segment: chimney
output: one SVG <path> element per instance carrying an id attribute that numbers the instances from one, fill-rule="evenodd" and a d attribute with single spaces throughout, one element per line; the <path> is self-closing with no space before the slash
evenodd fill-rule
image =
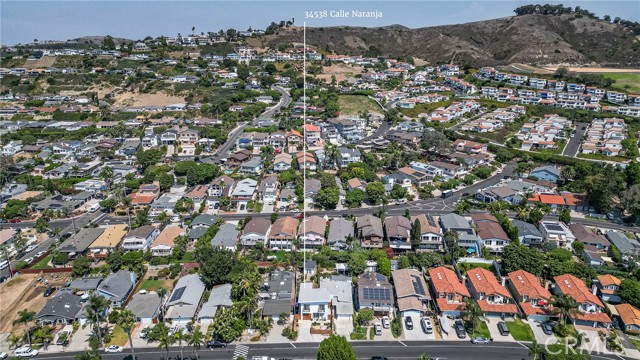
<path id="1" fill-rule="evenodd" d="M 506 279 L 505 277 L 501 277 L 501 284 L 504 288 L 505 287 Z"/>
<path id="2" fill-rule="evenodd" d="M 597 287 L 594 283 L 592 286 L 592 294 L 597 296 Z"/>

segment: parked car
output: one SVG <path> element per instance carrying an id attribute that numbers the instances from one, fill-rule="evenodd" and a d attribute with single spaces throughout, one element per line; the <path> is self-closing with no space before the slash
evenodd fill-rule
<path id="1" fill-rule="evenodd" d="M 483 337 L 475 337 L 470 341 L 474 344 L 488 344 L 493 341 L 491 340 L 493 339 L 488 339 Z"/>
<path id="2" fill-rule="evenodd" d="M 454 324 L 454 326 L 457 336 L 461 339 L 467 338 L 466 337 L 466 331 L 464 327 L 464 325 L 461 320 L 456 320 Z"/>
<path id="3" fill-rule="evenodd" d="M 57 289 L 54 287 L 50 287 L 46 289 L 43 295 L 45 296 L 43 297 L 48 297 L 53 294 L 53 292 Z"/>
<path id="4" fill-rule="evenodd" d="M 217 340 L 212 340 L 208 342 L 207 343 L 207 347 L 211 349 L 214 348 L 226 348 L 227 344 L 224 342 Z"/>
<path id="5" fill-rule="evenodd" d="M 372 356 L 370 360 L 388 360 L 388 358 L 384 356 Z"/>
<path id="6" fill-rule="evenodd" d="M 19 219 L 13 219 L 9 220 L 9 223 L 19 223 L 22 221 Z"/>
<path id="7" fill-rule="evenodd" d="M 118 353 L 122 352 L 124 348 L 121 346 L 116 345 L 112 345 L 105 348 L 105 352 L 110 353 Z"/>
<path id="8" fill-rule="evenodd" d="M 406 316 L 405 319 L 405 326 L 407 330 L 413 330 L 413 325 L 412 318 L 410 316 Z"/>
<path id="9" fill-rule="evenodd" d="M 24 261 L 28 264 L 31 264 L 34 260 L 34 258 L 33 257 L 29 257 L 23 260 Z"/>
<path id="10" fill-rule="evenodd" d="M 30 252 L 36 249 L 37 248 L 37 244 L 31 244 L 33 245 L 29 245 L 25 250 L 26 253 Z"/>
<path id="11" fill-rule="evenodd" d="M 553 324 L 550 322 L 544 322 L 540 324 L 540 326 L 544 334 L 548 335 L 552 335 L 553 333 Z"/>
<path id="12" fill-rule="evenodd" d="M 5 352 L 1 352 L 0 355 L 0 359 L 6 359 L 8 356 L 9 355 Z"/>
<path id="13" fill-rule="evenodd" d="M 374 326 L 376 336 L 378 336 L 382 335 L 382 327 L 380 323 L 376 323 Z"/>
<path id="14" fill-rule="evenodd" d="M 46 251 L 42 251 L 38 252 L 35 256 L 37 258 L 38 258 L 46 254 Z"/>
<path id="15" fill-rule="evenodd" d="M 510 333 L 508 328 L 505 322 L 504 321 L 500 321 L 499 323 L 498 321 L 497 327 L 499 331 L 502 336 L 508 336 Z"/>
<path id="16" fill-rule="evenodd" d="M 30 348 L 32 347 L 25 346 L 27 347 L 22 347 L 15 350 L 15 356 L 18 357 L 34 357 L 38 355 L 40 351 Z"/>
<path id="17" fill-rule="evenodd" d="M 381 318 L 383 328 L 387 329 L 390 328 L 390 321 L 389 317 L 385 316 Z"/>
<path id="18" fill-rule="evenodd" d="M 432 320 L 428 317 L 422 317 L 421 320 L 421 324 L 423 331 L 427 334 L 431 334 L 433 333 L 433 329 L 431 321 Z"/>

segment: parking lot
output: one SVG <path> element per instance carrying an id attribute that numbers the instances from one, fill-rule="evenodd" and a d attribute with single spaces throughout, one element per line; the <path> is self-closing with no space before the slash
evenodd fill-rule
<path id="1" fill-rule="evenodd" d="M 435 319 L 431 319 L 432 327 L 434 328 L 434 332 L 430 334 L 426 334 L 422 329 L 420 322 L 420 317 L 415 315 L 411 317 L 413 324 L 413 330 L 407 330 L 406 325 L 405 319 L 402 317 L 403 332 L 405 340 L 434 340 L 436 339 L 435 335 L 436 321 Z"/>

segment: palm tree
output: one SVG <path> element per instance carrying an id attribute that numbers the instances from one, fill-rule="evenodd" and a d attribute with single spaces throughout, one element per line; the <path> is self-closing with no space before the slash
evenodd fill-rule
<path id="1" fill-rule="evenodd" d="M 156 290 L 156 292 L 161 301 L 161 313 L 162 321 L 164 321 L 164 299 L 167 294 L 167 289 L 160 287 L 160 288 Z"/>
<path id="2" fill-rule="evenodd" d="M 483 313 L 479 306 L 477 302 L 472 299 L 469 298 L 465 299 L 465 304 L 467 320 L 471 322 L 472 326 L 472 336 L 475 336 L 475 330 L 476 324 L 478 320 Z"/>
<path id="3" fill-rule="evenodd" d="M 569 315 L 575 313 L 578 305 L 575 299 L 571 297 L 564 294 L 559 295 L 555 295 L 551 300 L 551 304 L 560 311 L 561 317 L 561 322 L 563 325 L 566 324 L 566 320 Z"/>
<path id="4" fill-rule="evenodd" d="M 135 315 L 129 310 L 125 309 L 120 312 L 116 322 L 127 334 L 131 351 L 132 359 L 136 358 L 133 344 L 131 334 L 136 322 Z"/>
<path id="5" fill-rule="evenodd" d="M 76 355 L 75 358 L 77 360 L 99 360 L 101 359 L 101 355 L 96 351 L 94 350 L 90 350 L 92 351 L 87 351 L 83 353 Z"/>
<path id="6" fill-rule="evenodd" d="M 158 348 L 162 351 L 166 351 L 167 359 L 169 359 L 169 350 L 171 346 L 174 342 L 174 338 L 170 336 L 169 335 L 169 330 L 166 325 L 162 322 L 155 326 L 157 327 L 160 326 L 159 331 L 160 331 L 158 340 L 159 342 Z"/>
<path id="7" fill-rule="evenodd" d="M 48 347 L 48 345 L 53 339 L 53 337 L 51 333 L 52 328 L 51 327 L 45 326 L 46 327 L 41 327 L 36 330 L 33 335 L 35 342 L 43 344 L 45 351 Z"/>
<path id="8" fill-rule="evenodd" d="M 187 341 L 188 340 L 183 328 L 179 328 L 174 334 L 173 336 L 173 340 L 178 343 L 178 344 L 180 348 L 180 360 L 184 360 L 183 351 L 183 341 Z"/>
<path id="9" fill-rule="evenodd" d="M 532 356 L 532 360 L 536 360 L 542 356 L 545 352 L 544 346 L 539 345 L 535 339 L 532 343 L 527 346 L 529 351 L 529 355 Z"/>
<path id="10" fill-rule="evenodd" d="M 113 177 L 113 170 L 110 166 L 107 166 L 103 167 L 99 175 L 100 178 L 107 183 L 107 188 L 110 189 Z"/>
<path id="11" fill-rule="evenodd" d="M 586 338 L 586 333 L 578 331 L 577 330 L 575 337 L 576 340 L 573 346 L 575 350 L 579 350 L 584 342 L 585 336 Z"/>
<path id="12" fill-rule="evenodd" d="M 7 339 L 9 343 L 9 346 L 10 350 L 12 348 L 17 349 L 22 343 L 22 341 L 23 337 L 18 336 L 13 333 L 10 333 Z"/>
<path id="13" fill-rule="evenodd" d="M 104 312 L 108 305 L 107 301 L 104 297 L 96 295 L 92 295 L 89 299 L 87 306 L 87 314 L 89 321 L 93 326 L 98 339 L 98 348 L 103 345 L 101 327 L 101 322 Z"/>
<path id="14" fill-rule="evenodd" d="M 13 325 L 20 324 L 20 323 L 25 325 L 27 329 L 26 330 L 27 337 L 29 346 L 31 346 L 31 336 L 29 330 L 29 323 L 33 321 L 36 314 L 34 311 L 29 311 L 28 309 L 24 309 L 18 312 L 18 317 L 15 321 L 14 319 Z"/>
<path id="15" fill-rule="evenodd" d="M 199 359 L 199 355 L 198 350 L 199 352 L 200 347 L 206 344 L 206 335 L 200 330 L 200 326 L 197 326 L 193 333 L 188 337 L 187 341 L 188 345 L 192 346 L 194 352 L 197 360 Z"/>
<path id="16" fill-rule="evenodd" d="M 528 209 L 524 206 L 522 206 L 517 209 L 517 214 L 516 216 L 519 220 L 526 221 L 528 214 Z"/>

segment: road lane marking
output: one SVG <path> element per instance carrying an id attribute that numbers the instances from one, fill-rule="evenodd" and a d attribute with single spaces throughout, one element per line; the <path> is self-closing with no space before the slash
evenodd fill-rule
<path id="1" fill-rule="evenodd" d="M 398 341 L 399 343 L 406 347 L 407 347 L 407 345 L 401 341 Z"/>
<path id="2" fill-rule="evenodd" d="M 291 346 L 295 349 L 297 348 L 294 344 L 290 342 Z"/>

